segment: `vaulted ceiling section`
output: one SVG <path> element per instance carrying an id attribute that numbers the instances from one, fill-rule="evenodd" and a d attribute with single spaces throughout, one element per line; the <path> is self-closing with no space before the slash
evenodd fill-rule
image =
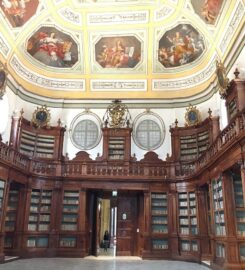
<path id="1" fill-rule="evenodd" d="M 48 0 L 23 0 L 15 1 L 1 0 L 0 5 L 0 61 L 6 64 L 8 72 L 9 85 L 15 88 L 26 97 L 41 98 L 70 101 L 74 100 L 129 99 L 159 100 L 175 102 L 182 102 L 188 100 L 205 100 L 217 91 L 216 61 L 221 61 L 228 68 L 232 65 L 244 45 L 244 16 L 245 4 L 243 0 L 234 1 L 214 0 L 127 0 Z"/>

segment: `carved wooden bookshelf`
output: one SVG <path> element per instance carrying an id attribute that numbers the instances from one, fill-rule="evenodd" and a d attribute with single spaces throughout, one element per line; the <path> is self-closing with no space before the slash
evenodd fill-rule
<path id="1" fill-rule="evenodd" d="M 209 117 L 199 124 L 194 126 L 182 127 L 175 126 L 174 128 L 170 128 L 171 135 L 172 141 L 172 151 L 174 160 L 179 160 L 183 162 L 187 162 L 192 161 L 196 159 L 204 153 L 216 138 L 219 132 L 219 117 Z"/>
<path id="2" fill-rule="evenodd" d="M 104 128 L 102 129 L 103 133 L 103 155 L 102 159 L 105 159 L 109 161 L 129 161 L 131 157 L 131 137 L 132 129 L 130 128 Z"/>
<path id="3" fill-rule="evenodd" d="M 12 123 L 11 135 L 10 140 L 10 145 L 21 153 L 25 155 L 39 159 L 50 159 L 61 160 L 62 156 L 63 141 L 65 129 L 59 125 L 56 127 L 51 126 L 47 127 L 37 128 L 31 124 L 32 123 L 21 116 L 20 118 L 13 118 Z"/>
<path id="4" fill-rule="evenodd" d="M 151 217 L 152 239 L 152 249 L 155 250 L 168 250 L 168 206 L 167 193 L 159 193 L 153 192 L 155 193 L 151 193 Z"/>

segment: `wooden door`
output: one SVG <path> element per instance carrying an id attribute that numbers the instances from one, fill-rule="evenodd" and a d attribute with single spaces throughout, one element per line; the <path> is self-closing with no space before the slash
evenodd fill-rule
<path id="1" fill-rule="evenodd" d="M 117 233 L 116 256 L 132 256 L 136 255 L 137 245 L 137 226 L 138 222 L 137 207 L 137 198 L 136 194 L 134 195 L 128 195 L 122 196 L 118 196 L 117 207 Z"/>

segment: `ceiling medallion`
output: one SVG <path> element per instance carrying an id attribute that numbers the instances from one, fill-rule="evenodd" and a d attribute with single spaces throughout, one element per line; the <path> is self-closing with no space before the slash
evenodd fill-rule
<path id="1" fill-rule="evenodd" d="M 200 123 L 201 121 L 200 113 L 198 109 L 196 109 L 196 106 L 194 107 L 190 104 L 188 108 L 186 109 L 185 118 L 186 122 L 186 126 L 192 126 Z"/>
<path id="2" fill-rule="evenodd" d="M 45 126 L 49 127 L 49 122 L 51 118 L 50 112 L 47 108 L 45 104 L 44 106 L 40 107 L 36 107 L 38 108 L 34 111 L 32 119 L 32 124 L 37 127 L 39 128 L 41 127 L 45 127 Z"/>
<path id="3" fill-rule="evenodd" d="M 227 93 L 226 91 L 229 84 L 229 79 L 227 77 L 225 68 L 221 61 L 216 61 L 216 72 L 218 81 L 220 88 L 219 87 L 219 92 L 222 98 L 224 98 L 225 97 Z"/>
<path id="4" fill-rule="evenodd" d="M 5 91 L 6 82 L 7 73 L 6 75 L 6 69 L 2 63 L 0 61 L 0 100 L 2 99 L 4 95 L 6 90 Z"/>
<path id="5" fill-rule="evenodd" d="M 103 120 L 105 127 L 109 127 L 108 126 L 112 128 L 122 128 L 126 126 L 129 127 L 131 118 L 130 114 L 126 105 L 125 104 L 121 104 L 121 101 L 119 100 L 114 100 L 112 104 L 110 105 L 109 105 L 103 118 Z"/>

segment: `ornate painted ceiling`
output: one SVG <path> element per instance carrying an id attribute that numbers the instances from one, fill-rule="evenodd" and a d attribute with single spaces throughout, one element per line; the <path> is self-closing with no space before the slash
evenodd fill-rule
<path id="1" fill-rule="evenodd" d="M 142 99 L 151 100 L 160 99 L 166 101 L 204 100 L 211 96 L 216 90 L 216 60 L 221 61 L 229 67 L 235 59 L 244 45 L 244 22 L 245 4 L 244 0 L 154 0 L 21 0 L 17 1 L 5 0 L 0 1 L 0 61 L 6 63 L 10 81 L 27 96 L 42 96 L 51 99 L 75 100 L 100 99 Z"/>

